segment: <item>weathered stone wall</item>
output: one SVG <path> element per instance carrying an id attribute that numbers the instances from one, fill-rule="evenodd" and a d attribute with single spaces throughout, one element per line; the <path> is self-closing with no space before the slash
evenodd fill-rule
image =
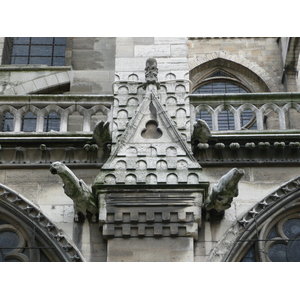
<path id="1" fill-rule="evenodd" d="M 0 37 L 0 63 L 2 60 L 4 46 L 4 42 L 5 38 L 4 37 Z"/>
<path id="2" fill-rule="evenodd" d="M 89 225 L 87 221 L 83 224 L 73 222 L 74 214 L 72 200 L 64 194 L 62 186 L 62 181 L 58 175 L 52 175 L 49 170 L 44 168 L 34 169 L 15 168 L 11 169 L 1 170 L 0 177 L 0 182 L 7 186 L 39 206 L 45 214 L 49 216 L 64 232 L 67 236 L 71 238 L 82 253 L 87 261 L 107 261 L 107 243 L 103 238 L 98 223 Z M 220 221 L 208 222 L 203 218 L 202 228 L 199 231 L 199 239 L 194 245 L 194 261 L 206 261 L 209 254 L 212 249 L 237 218 L 239 218 L 249 210 L 258 202 L 281 185 L 291 179 L 299 175 L 299 167 L 280 167 L 272 168 L 267 166 L 265 167 L 250 167 L 244 168 L 245 174 L 239 184 L 239 196 L 234 199 L 231 208 L 226 211 L 224 218 Z M 231 168 L 223 167 L 204 167 L 203 172 L 211 183 L 211 187 Z M 83 179 L 90 187 L 99 170 L 93 169 L 75 168 L 70 167 L 77 177 Z M 186 255 L 191 261 L 191 252 L 186 252 L 179 242 L 178 247 L 173 253 L 168 251 L 164 253 L 164 258 L 171 257 L 175 262 L 179 254 L 183 260 Z M 111 253 L 109 259 L 110 261 L 121 259 L 130 261 L 130 257 L 133 253 L 126 257 L 126 249 L 119 246 L 119 252 Z M 153 255 L 148 259 L 155 260 L 163 259 L 158 254 L 161 246 L 158 241 L 153 247 Z M 142 248 L 146 245 L 141 245 L 141 248 L 136 248 L 137 253 L 141 254 L 141 260 L 151 253 L 143 254 Z M 124 243 L 120 240 L 121 243 L 124 247 Z"/>
<path id="3" fill-rule="evenodd" d="M 292 167 L 275 167 L 263 166 L 261 167 L 248 167 L 244 168 L 245 174 L 240 181 L 239 186 L 239 193 L 238 197 L 234 198 L 233 202 L 230 208 L 226 210 L 224 218 L 220 221 L 216 221 L 208 222 L 203 219 L 202 227 L 199 233 L 199 238 L 194 247 L 194 261 L 206 261 L 210 252 L 217 244 L 226 232 L 236 220 L 240 218 L 257 203 L 269 194 L 277 189 L 286 182 L 300 175 L 298 166 Z M 219 178 L 228 172 L 231 168 L 219 167 L 206 167 L 202 169 L 204 173 L 210 181 L 210 188 L 217 183 Z M 224 248 L 223 250 L 225 253 L 228 249 Z"/>
<path id="4" fill-rule="evenodd" d="M 72 71 L 64 69 L 64 75 L 71 83 L 71 94 L 112 94 L 112 84 L 115 79 L 115 71 L 117 80 L 127 80 L 144 81 L 145 65 L 147 58 L 152 57 L 157 59 L 159 72 L 157 76 L 159 80 L 188 78 L 188 72 L 200 64 L 219 57 L 229 59 L 250 69 L 263 79 L 271 91 L 283 92 L 284 88 L 281 82 L 281 69 L 280 54 L 276 38 L 218 38 L 214 39 L 160 38 L 149 37 L 145 38 L 78 38 L 68 38 L 66 64 L 72 66 Z M 46 167 L 1 166 L 0 182 L 22 195 L 40 207 L 75 243 L 87 261 L 107 261 L 107 243 L 103 238 L 98 224 L 90 224 L 86 222 L 82 224 L 73 222 L 73 202 L 64 193 L 61 179 L 57 176 L 52 175 Z M 203 223 L 199 233 L 199 240 L 191 247 L 178 243 L 177 248 L 170 237 L 169 243 L 181 256 L 191 260 L 190 248 L 194 248 L 194 261 L 206 261 L 209 254 L 213 248 L 236 219 L 240 217 L 254 205 L 285 182 L 299 175 L 299 166 L 285 166 L 281 167 L 261 166 L 252 166 L 242 167 L 246 172 L 239 184 L 239 196 L 235 198 L 231 207 L 226 211 L 223 219 L 219 221 L 207 222 L 203 217 Z M 22 86 L 21 94 L 28 93 L 42 81 L 47 81 L 47 75 L 54 80 L 55 76 L 51 73 L 45 73 L 39 82 L 37 76 L 38 72 L 34 71 L 28 75 L 25 71 L 20 72 L 7 70 L 0 76 L 12 87 L 18 85 Z M 210 182 L 210 189 L 225 174 L 232 168 L 204 166 L 203 172 Z M 90 186 L 100 171 L 95 168 L 87 168 L 81 165 L 70 169 Z M 109 260 L 130 260 L 130 256 L 126 257 L 126 249 L 122 247 L 131 240 L 119 240 L 112 243 L 121 251 L 109 254 Z M 153 249 L 152 260 L 159 259 L 161 247 L 158 241 Z M 162 260 L 178 260 L 178 256 L 166 251 Z M 146 244 L 136 249 L 136 253 L 143 259 Z M 4 37 L 0 41 L 0 55 L 2 52 Z M 77 118 L 71 126 L 76 126 Z M 300 85 L 298 80 L 298 91 Z"/>
<path id="5" fill-rule="evenodd" d="M 71 89 L 70 93 L 75 94 L 112 94 L 112 82 L 114 81 L 115 67 L 115 38 L 111 37 L 75 37 L 67 39 L 66 56 L 66 65 L 71 65 L 73 70 L 73 79 L 71 85 Z"/>
<path id="6" fill-rule="evenodd" d="M 277 38 L 265 38 L 262 37 L 258 38 L 193 38 L 189 39 L 188 44 L 189 48 L 188 53 L 190 70 L 194 68 L 198 65 L 218 57 L 231 60 L 248 68 L 262 78 L 269 87 L 271 92 L 279 91 L 281 92 L 285 90 L 281 82 L 282 68 L 280 49 L 277 42 Z"/>
<path id="7" fill-rule="evenodd" d="M 159 72 L 158 75 L 158 80 L 163 81 L 167 79 L 174 79 L 175 75 L 177 79 L 188 78 L 187 49 L 187 38 L 174 38 L 154 37 L 140 38 L 120 37 L 116 39 L 116 75 L 118 80 L 127 80 L 134 76 L 139 81 L 144 81 L 145 65 L 146 60 L 151 57 L 157 60 Z"/>
<path id="8" fill-rule="evenodd" d="M 86 261 L 106 261 L 106 243 L 103 239 L 98 223 L 89 224 L 86 220 L 84 223 L 74 223 L 74 215 L 73 202 L 69 197 L 65 195 L 62 185 L 63 183 L 61 179 L 58 175 L 51 175 L 49 168 L 29 168 L 15 167 L 17 168 L 2 169 L 0 173 L 0 182 L 40 207 L 43 213 L 51 218 L 54 223 L 74 242 L 83 255 Z M 95 177 L 100 170 L 94 169 L 75 168 L 70 166 L 75 175 L 90 187 Z"/>

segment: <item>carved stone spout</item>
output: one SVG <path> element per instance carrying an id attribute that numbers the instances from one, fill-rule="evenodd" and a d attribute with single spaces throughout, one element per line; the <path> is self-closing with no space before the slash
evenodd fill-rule
<path id="1" fill-rule="evenodd" d="M 207 199 L 204 204 L 206 211 L 210 211 L 213 210 L 219 212 L 217 213 L 223 212 L 227 209 L 231 207 L 231 205 L 233 198 L 238 196 L 238 183 L 241 178 L 245 173 L 243 169 L 232 168 L 228 173 L 221 177 L 219 181 L 212 189 L 211 193 Z"/>
<path id="2" fill-rule="evenodd" d="M 96 215 L 98 212 L 96 199 L 88 187 L 83 181 L 78 179 L 75 175 L 67 166 L 60 162 L 55 162 L 51 164 L 50 171 L 52 174 L 56 174 L 60 176 L 63 181 L 63 186 L 65 194 L 72 199 L 74 203 L 75 217 L 75 221 L 79 221 L 79 213 L 81 213 L 84 217 L 91 213 L 92 217 L 92 221 L 96 223 Z"/>

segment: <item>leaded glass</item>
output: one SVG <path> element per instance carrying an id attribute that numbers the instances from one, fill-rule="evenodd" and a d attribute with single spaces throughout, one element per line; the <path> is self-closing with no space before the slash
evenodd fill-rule
<path id="1" fill-rule="evenodd" d="M 238 85 L 237 84 L 225 81 L 215 81 L 208 83 L 201 86 L 194 91 L 193 94 L 214 94 L 233 93 L 248 93 L 245 89 Z"/>
<path id="2" fill-rule="evenodd" d="M 224 110 L 220 112 L 218 116 L 218 124 L 219 130 L 234 130 L 234 118 L 232 114 L 228 111 Z"/>
<path id="3" fill-rule="evenodd" d="M 283 229 L 284 234 L 289 238 L 291 239 L 295 237 L 293 236 L 300 234 L 300 219 L 292 218 L 294 219 L 290 219 L 285 222 L 282 227 Z"/>
<path id="4" fill-rule="evenodd" d="M 3 115 L 2 120 L 2 131 L 5 132 L 13 131 L 13 127 L 14 119 L 12 115 L 8 112 L 7 112 Z"/>
<path id="5" fill-rule="evenodd" d="M 50 130 L 59 131 L 60 129 L 60 117 L 57 113 L 53 112 L 52 111 L 49 115 L 45 116 L 44 121 L 44 131 L 47 132 L 52 131 Z"/>
<path id="6" fill-rule="evenodd" d="M 19 243 L 20 240 L 18 235 L 14 232 L 10 231 L 4 231 L 0 232 L 0 248 L 2 252 L 2 254 L 5 254 L 10 252 L 16 248 L 18 247 Z"/>
<path id="7" fill-rule="evenodd" d="M 13 38 L 11 55 L 10 64 L 45 64 L 51 66 L 62 66 L 65 62 L 65 58 L 66 38 L 61 37 L 57 38 L 49 37 L 30 37 L 26 38 L 22 37 Z"/>
<path id="8" fill-rule="evenodd" d="M 216 80 L 205 84 L 196 89 L 192 94 L 214 94 L 235 93 L 247 93 L 247 91 L 243 88 L 237 84 L 227 81 Z M 223 110 L 218 116 L 218 130 L 235 130 L 234 120 L 234 116 L 228 111 Z M 245 110 L 242 114 L 241 123 L 241 127 L 242 127 L 248 124 L 251 119 L 252 121 L 253 113 L 249 110 Z M 202 111 L 197 114 L 196 118 L 198 119 L 200 118 L 205 121 L 209 126 L 212 130 L 212 125 L 211 116 L 206 112 Z M 213 73 L 210 77 L 218 76 L 229 77 L 224 73 L 220 71 Z M 254 123 L 250 129 L 256 129 L 256 123 Z"/>
<path id="9" fill-rule="evenodd" d="M 275 245 L 271 246 L 268 252 L 268 255 L 271 260 L 271 261 L 276 262 L 287 262 L 287 254 L 286 256 L 287 250 L 287 245 L 285 244 L 279 243 L 277 244 L 273 244 Z"/>
<path id="10" fill-rule="evenodd" d="M 289 241 L 288 245 L 287 254 L 288 261 L 293 262 L 300 262 L 300 235 L 293 237 L 293 240 Z"/>
<path id="11" fill-rule="evenodd" d="M 37 118 L 36 117 L 32 112 L 28 112 L 24 117 L 23 115 L 22 122 L 22 126 L 21 131 L 30 132 L 34 132 L 36 129 L 36 122 Z"/>

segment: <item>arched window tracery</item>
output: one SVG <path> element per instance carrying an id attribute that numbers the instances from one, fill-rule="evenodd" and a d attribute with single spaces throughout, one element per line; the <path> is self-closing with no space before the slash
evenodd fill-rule
<path id="1" fill-rule="evenodd" d="M 205 78 L 197 88 L 193 92 L 193 94 L 225 94 L 230 93 L 234 94 L 241 93 L 249 93 L 250 91 L 237 80 L 234 76 L 227 73 L 222 70 L 216 70 Z M 218 118 L 218 130 L 234 130 L 234 118 L 233 114 L 226 110 L 224 110 L 219 113 Z M 255 122 L 255 115 L 251 110 L 247 109 L 242 112 L 240 120 L 242 129 L 257 129 L 257 126 Z M 212 123 L 210 114 L 204 110 L 200 110 L 196 116 L 196 120 L 201 119 L 205 121 L 212 130 Z"/>
<path id="2" fill-rule="evenodd" d="M 247 262 L 291 262 L 300 261 L 300 177 L 296 177 L 282 185 L 271 193 L 258 202 L 247 212 L 236 221 L 232 225 L 224 235 L 217 246 L 212 251 L 208 261 Z"/>
<path id="3" fill-rule="evenodd" d="M 28 262 L 54 261 L 58 262 L 67 261 L 84 261 L 82 256 L 75 246 L 72 241 L 67 238 L 64 234 L 39 208 L 29 201 L 0 183 L 0 262 Z"/>

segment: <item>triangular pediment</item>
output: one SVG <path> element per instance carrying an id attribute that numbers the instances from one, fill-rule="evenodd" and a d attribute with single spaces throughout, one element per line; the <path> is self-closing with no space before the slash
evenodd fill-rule
<path id="1" fill-rule="evenodd" d="M 127 124 L 125 129 L 115 145 L 109 158 L 102 168 L 100 174 L 96 177 L 96 182 L 102 184 L 176 184 L 180 183 L 187 184 L 196 184 L 200 182 L 206 181 L 201 171 L 201 167 L 194 157 L 190 148 L 183 136 L 178 130 L 175 123 L 168 115 L 158 96 L 156 86 L 149 85 L 141 102 Z"/>
<path id="2" fill-rule="evenodd" d="M 179 133 L 173 121 L 168 116 L 164 108 L 161 104 L 158 96 L 153 91 L 149 91 L 144 98 L 142 103 L 138 108 L 134 116 L 128 124 L 126 129 L 121 137 L 117 146 L 110 157 L 109 161 L 115 157 L 122 154 L 126 148 L 130 145 L 161 145 L 164 149 L 167 143 L 176 148 L 178 153 L 181 155 L 186 155 L 191 161 L 196 162 L 196 161 L 189 147 L 185 141 L 183 136 Z"/>

